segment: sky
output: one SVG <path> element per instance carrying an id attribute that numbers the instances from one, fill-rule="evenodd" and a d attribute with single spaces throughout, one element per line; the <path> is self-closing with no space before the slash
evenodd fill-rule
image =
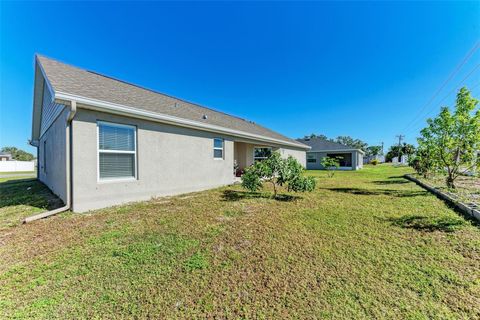
<path id="1" fill-rule="evenodd" d="M 434 116 L 442 105 L 454 106 L 455 91 L 463 84 L 472 89 L 473 96 L 480 97 L 480 59 L 480 49 L 467 56 L 480 40 L 480 2 L 320 2 L 288 2 L 204 3 L 104 2 L 66 3 L 56 2 L 22 3 L 0 1 L 0 146 L 15 146 L 31 152 L 36 150 L 27 144 L 31 134 L 34 63 L 34 54 L 39 53 L 64 62 L 149 88 L 253 121 L 293 138 L 315 133 L 334 137 L 346 134 L 375 146 L 384 141 L 386 148 L 397 141 L 396 134 L 405 135 L 405 141 L 413 144 L 427 116 Z"/>

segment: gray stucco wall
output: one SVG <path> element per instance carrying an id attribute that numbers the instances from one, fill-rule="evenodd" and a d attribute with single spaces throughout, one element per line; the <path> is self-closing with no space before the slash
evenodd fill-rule
<path id="1" fill-rule="evenodd" d="M 279 150 L 282 156 L 282 157 L 287 158 L 288 156 L 292 156 L 293 157 L 298 161 L 299 161 L 301 165 L 305 168 L 306 168 L 306 152 L 303 150 L 298 150 L 292 149 L 282 148 Z"/>
<path id="2" fill-rule="evenodd" d="M 68 113 L 68 109 L 65 107 L 61 113 L 42 136 L 39 141 L 38 160 L 38 174 L 39 180 L 49 187 L 53 193 L 60 197 L 66 204 L 67 195 L 66 176 L 67 154 L 66 156 L 67 138 L 66 124 Z"/>
<path id="3" fill-rule="evenodd" d="M 72 123 L 73 141 L 72 145 L 73 177 L 73 211 L 80 212 L 133 201 L 147 200 L 153 197 L 171 195 L 207 189 L 233 183 L 233 139 L 227 136 L 141 120 L 112 115 L 80 109 Z M 132 181 L 97 181 L 97 124 L 98 120 L 137 126 L 137 162 L 138 172 L 137 179 Z M 224 160 L 214 160 L 213 155 L 213 137 L 220 137 L 225 139 Z"/>

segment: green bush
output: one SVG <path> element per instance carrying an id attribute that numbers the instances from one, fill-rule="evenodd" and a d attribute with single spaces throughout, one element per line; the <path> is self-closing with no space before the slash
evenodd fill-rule
<path id="1" fill-rule="evenodd" d="M 374 159 L 370 161 L 370 165 L 371 164 L 375 166 L 379 164 L 379 161 L 376 159 Z"/>
<path id="2" fill-rule="evenodd" d="M 242 176 L 242 187 L 252 192 L 260 190 L 263 186 L 262 180 L 272 184 L 274 191 L 274 197 L 277 197 L 277 188 L 280 186 L 285 186 L 288 191 L 299 192 L 313 191 L 315 187 L 316 183 L 313 177 L 303 177 L 304 169 L 297 160 L 290 156 L 286 159 L 281 158 L 281 156 L 278 152 L 274 152 L 271 156 L 263 161 L 254 163 L 253 165 L 247 168 Z"/>
<path id="3" fill-rule="evenodd" d="M 321 164 L 326 171 L 327 169 L 328 175 L 328 177 L 333 177 L 336 170 L 339 168 L 340 164 L 340 159 L 343 159 L 340 157 L 327 157 L 329 156 L 325 157 L 321 160 Z"/>

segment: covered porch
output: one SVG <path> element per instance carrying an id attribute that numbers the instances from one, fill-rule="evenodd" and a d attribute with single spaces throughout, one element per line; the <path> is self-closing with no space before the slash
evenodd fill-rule
<path id="1" fill-rule="evenodd" d="M 256 161 L 260 161 L 269 157 L 271 153 L 278 150 L 279 148 L 267 145 L 247 143 L 248 142 L 234 141 L 234 158 L 235 176 L 241 176 L 245 168 L 251 165 Z"/>

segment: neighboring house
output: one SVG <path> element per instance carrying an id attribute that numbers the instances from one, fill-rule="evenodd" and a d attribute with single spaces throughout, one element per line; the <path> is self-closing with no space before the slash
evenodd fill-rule
<path id="1" fill-rule="evenodd" d="M 0 152 L 0 161 L 11 161 L 12 159 L 12 155 L 9 153 L 4 152 Z"/>
<path id="2" fill-rule="evenodd" d="M 240 170 L 250 165 L 256 160 L 261 161 L 273 151 L 278 151 L 285 157 L 292 155 L 305 167 L 308 146 L 252 122 L 176 98 L 40 56 L 36 56 L 32 134 L 32 145 L 38 147 L 38 177 L 74 211 L 79 212 L 134 201 L 146 200 L 152 197 L 178 194 L 206 189 L 234 183 L 234 162 Z"/>
<path id="3" fill-rule="evenodd" d="M 385 156 L 383 155 L 376 155 L 374 156 L 364 156 L 363 160 L 363 164 L 369 164 L 371 161 L 376 160 L 380 163 L 385 163 Z"/>
<path id="4" fill-rule="evenodd" d="M 302 139 L 297 139 L 297 141 L 312 147 L 307 153 L 307 169 L 324 169 L 321 162 L 324 157 L 329 157 L 338 158 L 340 163 L 339 169 L 344 170 L 357 170 L 363 168 L 363 157 L 365 153 L 359 149 L 319 138 L 306 138 Z"/>

